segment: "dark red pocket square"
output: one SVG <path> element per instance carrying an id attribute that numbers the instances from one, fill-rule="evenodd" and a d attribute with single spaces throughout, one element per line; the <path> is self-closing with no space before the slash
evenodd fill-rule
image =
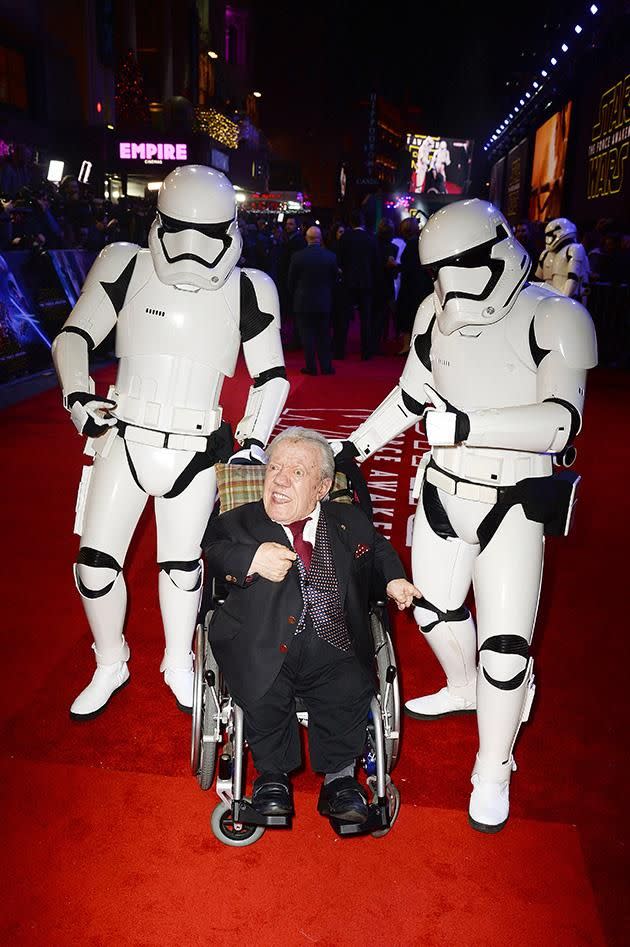
<path id="1" fill-rule="evenodd" d="M 370 551 L 370 546 L 363 544 L 358 544 L 355 551 L 354 558 L 359 558 L 366 554 Z"/>

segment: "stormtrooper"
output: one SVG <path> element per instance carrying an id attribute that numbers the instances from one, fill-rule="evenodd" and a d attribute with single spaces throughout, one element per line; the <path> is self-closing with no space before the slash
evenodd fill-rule
<path id="1" fill-rule="evenodd" d="M 567 218 L 559 218 L 548 222 L 545 227 L 545 248 L 540 256 L 534 278 L 545 283 L 551 288 L 564 295 L 584 302 L 590 273 L 588 257 L 584 248 L 578 241 L 576 226 Z"/>
<path id="2" fill-rule="evenodd" d="M 480 745 L 473 770 L 469 820 L 473 828 L 486 833 L 498 832 L 507 822 L 514 746 L 521 723 L 527 719 L 534 692 L 533 662 L 529 652 L 538 605 L 545 534 L 563 534 L 567 530 L 579 478 L 563 467 L 574 459 L 573 441 L 581 426 L 587 369 L 596 365 L 596 339 L 590 316 L 581 305 L 538 284 L 527 285 L 530 261 L 500 212 L 491 203 L 469 199 L 443 208 L 430 218 L 420 237 L 420 262 L 430 268 L 435 290 L 418 308 L 410 352 L 398 385 L 349 439 L 336 445 L 342 457 L 368 458 L 387 442 L 424 418 L 430 450 L 424 455 L 416 481 L 417 506 L 412 543 L 413 581 L 424 593 L 414 609 L 415 620 L 446 674 L 446 686 L 437 693 L 407 700 L 406 712 L 417 719 L 431 720 L 476 710 Z M 472 582 L 475 595 L 478 629 L 464 603 Z"/>
<path id="3" fill-rule="evenodd" d="M 261 272 L 237 267 L 241 251 L 233 186 L 224 175 L 206 166 L 180 166 L 165 178 L 158 196 L 157 215 L 150 229 L 148 250 L 129 243 L 111 244 L 100 253 L 87 277 L 80 297 L 54 343 L 53 358 L 63 392 L 63 401 L 77 430 L 87 438 L 85 451 L 94 461 L 84 469 L 77 500 L 75 530 L 81 537 L 74 578 L 93 635 L 96 669 L 91 682 L 74 700 L 69 714 L 76 720 L 88 720 L 103 711 L 112 695 L 129 681 L 129 648 L 122 633 L 127 598 L 122 569 L 131 538 L 149 496 L 155 497 L 159 598 L 166 644 L 161 670 L 181 710 L 191 709 L 193 679 L 191 644 L 202 586 L 201 538 L 214 504 L 216 489 L 215 462 L 258 462 L 264 459 L 264 447 L 287 398 L 288 385 L 280 339 L 278 297 L 273 281 Z M 220 399 L 224 377 L 233 375 L 241 345 L 253 383 L 235 436 L 241 448 L 234 454 L 230 427 L 223 421 Z M 97 393 L 89 372 L 89 354 L 115 328 L 118 375 L 106 398 Z"/>

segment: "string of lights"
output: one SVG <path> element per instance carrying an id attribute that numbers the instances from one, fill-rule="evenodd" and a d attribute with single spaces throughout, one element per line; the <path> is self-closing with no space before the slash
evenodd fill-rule
<path id="1" fill-rule="evenodd" d="M 552 72 L 559 64 L 559 54 L 551 56 L 548 63 L 541 67 L 539 75 L 533 79 L 529 88 L 523 91 L 518 101 L 502 122 L 500 122 L 483 147 L 485 152 L 491 151 L 498 146 L 503 135 L 510 130 L 511 126 L 520 119 L 519 113 L 523 112 L 528 106 L 545 88 L 546 84 L 551 78 Z M 570 48 L 568 42 L 563 42 L 560 47 L 561 55 L 568 54 Z M 593 16 L 598 14 L 599 8 L 594 2 L 587 10 Z M 573 29 L 578 36 L 583 33 L 583 27 L 580 23 L 576 23 Z"/>
<path id="2" fill-rule="evenodd" d="M 233 121 L 217 110 L 210 108 L 199 108 L 195 109 L 197 129 L 207 134 L 226 147 L 233 149 L 237 149 L 238 145 L 240 128 L 239 124 Z"/>

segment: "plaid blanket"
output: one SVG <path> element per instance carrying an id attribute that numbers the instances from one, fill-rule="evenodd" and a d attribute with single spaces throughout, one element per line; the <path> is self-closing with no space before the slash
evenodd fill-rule
<path id="1" fill-rule="evenodd" d="M 263 486 L 266 470 L 266 465 L 232 465 L 218 463 L 215 467 L 221 512 L 226 512 L 246 503 L 260 500 L 263 492 Z M 348 482 L 345 474 L 337 473 L 328 498 L 337 502 L 353 503 L 352 497 L 348 487 Z"/>

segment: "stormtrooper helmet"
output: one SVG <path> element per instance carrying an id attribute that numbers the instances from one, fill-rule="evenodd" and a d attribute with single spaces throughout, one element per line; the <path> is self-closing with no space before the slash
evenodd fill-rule
<path id="1" fill-rule="evenodd" d="M 571 242 L 575 242 L 577 238 L 577 229 L 574 223 L 566 218 L 558 218 L 548 222 L 545 227 L 544 235 L 546 249 L 551 250 L 556 250 Z"/>
<path id="2" fill-rule="evenodd" d="M 438 323 L 442 332 L 448 334 L 467 325 L 483 325 L 498 322 L 509 312 L 529 274 L 531 264 L 527 252 L 515 238 L 505 218 L 496 207 L 486 201 L 471 199 L 450 204 L 432 215 L 422 231 L 419 242 L 420 261 L 429 271 L 434 284 L 434 301 Z"/>
<path id="3" fill-rule="evenodd" d="M 157 214 L 149 233 L 149 247 L 159 280 L 170 285 L 191 285 L 198 288 L 212 290 L 221 288 L 240 259 L 242 248 L 242 240 L 237 226 L 235 193 L 230 182 L 221 172 L 202 165 L 190 165 L 178 168 L 166 177 L 158 193 Z"/>

